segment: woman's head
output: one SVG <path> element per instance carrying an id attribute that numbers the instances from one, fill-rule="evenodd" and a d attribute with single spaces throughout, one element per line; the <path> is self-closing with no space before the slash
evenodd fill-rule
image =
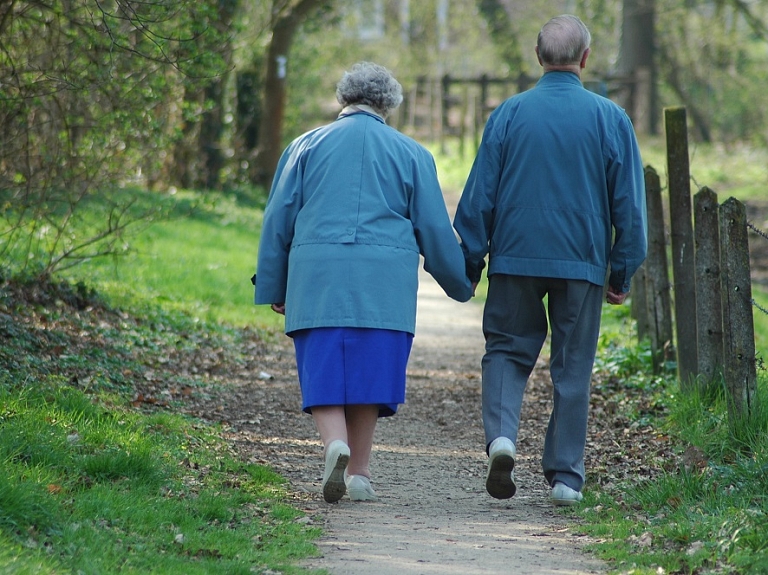
<path id="1" fill-rule="evenodd" d="M 385 117 L 393 110 L 399 106 L 403 99 L 401 85 L 385 67 L 370 62 L 361 62 L 352 66 L 350 70 L 344 73 L 337 85 L 336 96 L 339 103 L 343 106 L 359 104 L 368 105 Z"/>

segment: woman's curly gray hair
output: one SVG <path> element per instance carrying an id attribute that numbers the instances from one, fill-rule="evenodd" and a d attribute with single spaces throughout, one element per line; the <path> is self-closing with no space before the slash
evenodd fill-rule
<path id="1" fill-rule="evenodd" d="M 360 62 L 353 65 L 349 71 L 345 72 L 341 79 L 337 84 L 336 95 L 338 102 L 343 106 L 362 104 L 370 106 L 385 117 L 393 110 L 399 106 L 403 99 L 401 85 L 385 67 L 369 62 Z"/>

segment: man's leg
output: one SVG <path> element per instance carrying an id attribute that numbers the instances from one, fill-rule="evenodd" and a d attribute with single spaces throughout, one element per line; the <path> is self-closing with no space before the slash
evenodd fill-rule
<path id="1" fill-rule="evenodd" d="M 486 351 L 482 361 L 482 406 L 487 450 L 491 442 L 498 437 L 507 437 L 514 443 L 517 437 L 522 401 L 528 378 L 536 363 L 548 329 L 546 314 L 542 301 L 544 294 L 538 279 L 525 277 L 496 274 L 489 279 L 489 289 L 483 317 L 483 330 L 486 341 Z"/>
<path id="2" fill-rule="evenodd" d="M 553 280 L 548 298 L 549 316 L 552 333 L 551 344 L 550 369 L 554 390 L 553 407 L 546 436 L 542 463 L 544 474 L 550 485 L 560 482 L 577 491 L 582 489 L 585 479 L 584 458 L 592 372 L 599 333 L 601 308 L 603 299 L 603 288 L 585 281 L 569 280 Z"/>

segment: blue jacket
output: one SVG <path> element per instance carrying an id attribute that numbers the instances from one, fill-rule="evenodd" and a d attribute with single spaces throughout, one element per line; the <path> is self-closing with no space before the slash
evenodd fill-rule
<path id="1" fill-rule="evenodd" d="M 362 327 L 414 332 L 420 255 L 424 255 L 424 266 L 451 298 L 464 302 L 471 297 L 471 286 L 466 276 L 463 255 L 450 221 L 431 154 L 419 144 L 385 124 L 380 117 L 364 112 L 339 117 L 335 122 L 302 135 L 290 144 L 280 159 L 265 211 L 258 257 L 255 297 L 256 304 L 286 303 L 285 333 L 316 327 Z"/>
<path id="2" fill-rule="evenodd" d="M 604 286 L 607 267 L 610 263 L 609 284 L 619 291 L 629 292 L 631 277 L 646 257 L 647 243 L 644 171 L 631 121 L 623 110 L 614 103 L 583 88 L 578 76 L 570 72 L 547 72 L 534 88 L 508 99 L 491 114 L 484 132 L 483 139 L 460 201 L 454 223 L 461 239 L 471 280 L 478 280 L 488 254 L 488 275 L 502 274 L 586 280 Z"/>

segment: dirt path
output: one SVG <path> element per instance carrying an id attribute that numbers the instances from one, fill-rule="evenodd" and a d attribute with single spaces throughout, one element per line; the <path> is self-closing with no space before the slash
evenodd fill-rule
<path id="1" fill-rule="evenodd" d="M 333 575 L 372 573 L 383 575 L 541 573 L 599 573 L 605 570 L 604 564 L 579 550 L 586 542 L 569 528 L 574 519 L 549 504 L 547 486 L 541 475 L 539 461 L 543 435 L 549 408 L 548 380 L 543 364 L 536 370 L 527 393 L 518 445 L 518 493 L 512 500 L 498 501 L 484 492 L 485 456 L 480 410 L 481 306 L 475 303 L 460 304 L 447 298 L 430 276 L 422 276 L 416 334 L 408 372 L 407 402 L 395 417 L 379 420 L 372 461 L 373 484 L 381 500 L 375 503 L 354 503 L 345 498 L 336 504 L 326 504 L 321 497 L 322 449 L 310 417 L 299 412 L 300 398 L 289 341 L 278 341 L 263 364 L 270 367 L 258 381 L 238 385 L 218 409 L 231 415 L 229 437 L 247 458 L 271 466 L 288 479 L 297 503 L 326 533 L 318 542 L 322 555 L 305 562 L 306 567 L 325 569 Z"/>

